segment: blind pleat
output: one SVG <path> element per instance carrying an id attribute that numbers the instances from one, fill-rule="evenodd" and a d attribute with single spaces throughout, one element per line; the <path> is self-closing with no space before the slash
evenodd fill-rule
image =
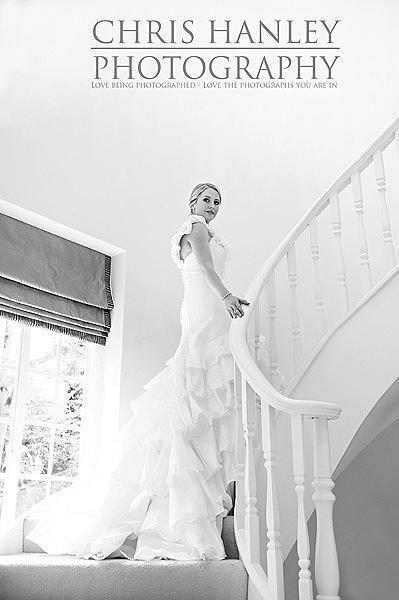
<path id="1" fill-rule="evenodd" d="M 110 309 L 100 309 L 100 308 L 71 300 L 60 296 L 56 296 L 0 277 L 0 304 L 6 300 L 11 301 L 34 308 L 39 308 L 65 317 L 109 328 L 110 326 Z"/>
<path id="2" fill-rule="evenodd" d="M 72 335 L 104 345 L 111 326 L 110 310 L 113 306 L 110 282 L 111 266 L 111 257 L 0 213 L 0 316 L 16 319 L 31 325 L 40 326 Z"/>
<path id="3" fill-rule="evenodd" d="M 81 329 L 73 327 L 69 325 L 65 325 L 60 322 L 54 321 L 54 322 L 50 319 L 42 320 L 34 317 L 33 314 L 22 314 L 18 311 L 8 311 L 0 308 L 0 317 L 19 321 L 30 326 L 36 326 L 80 338 L 84 340 L 102 345 L 105 345 L 106 341 L 106 336 L 95 334 L 89 329 Z"/>
<path id="4" fill-rule="evenodd" d="M 110 328 L 105 326 L 97 325 L 90 322 L 86 322 L 63 315 L 60 315 L 56 313 L 52 313 L 43 309 L 36 307 L 27 306 L 23 304 L 5 299 L 0 298 L 0 307 L 8 312 L 12 311 L 19 312 L 22 314 L 29 314 L 33 317 L 41 320 L 50 319 L 54 321 L 63 323 L 64 325 L 69 324 L 77 328 L 81 328 L 107 335 Z"/>

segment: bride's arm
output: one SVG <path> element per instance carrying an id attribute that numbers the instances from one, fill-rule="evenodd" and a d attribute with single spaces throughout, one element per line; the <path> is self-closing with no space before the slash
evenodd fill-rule
<path id="1" fill-rule="evenodd" d="M 197 222 L 193 224 L 191 233 L 187 237 L 197 261 L 200 266 L 209 285 L 221 299 L 226 296 L 223 301 L 228 311 L 233 318 L 237 316 L 243 316 L 243 312 L 241 304 L 250 304 L 245 300 L 241 299 L 233 295 L 225 286 L 215 270 L 208 240 L 208 231 L 205 225 Z"/>

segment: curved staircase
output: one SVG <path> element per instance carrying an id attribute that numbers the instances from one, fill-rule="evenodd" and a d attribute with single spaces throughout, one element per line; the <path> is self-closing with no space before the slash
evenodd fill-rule
<path id="1" fill-rule="evenodd" d="M 348 549 L 335 539 L 333 513 L 335 499 L 333 473 L 338 464 L 342 478 L 362 451 L 370 450 L 374 427 L 361 427 L 367 416 L 398 377 L 399 336 L 398 297 L 399 172 L 398 168 L 399 122 L 397 118 L 329 187 L 264 264 L 253 280 L 246 295 L 250 303 L 243 318 L 233 322 L 230 339 L 235 362 L 235 393 L 239 424 L 237 435 L 237 487 L 234 519 L 238 548 L 249 577 L 248 600 L 312 600 L 339 600 L 340 588 L 344 599 L 375 600 L 375 596 L 355 595 L 351 572 L 340 570 L 341 557 L 347 559 Z M 359 555 L 362 545 L 360 540 L 351 547 Z M 311 522 L 313 537 L 309 538 L 308 521 L 314 511 Z M 381 422 L 394 417 L 379 415 Z M 340 517 L 346 513 L 341 503 Z"/>

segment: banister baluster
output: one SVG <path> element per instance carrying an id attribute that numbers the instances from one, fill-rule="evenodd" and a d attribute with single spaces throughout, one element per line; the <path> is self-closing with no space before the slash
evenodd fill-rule
<path id="1" fill-rule="evenodd" d="M 241 373 L 238 366 L 235 363 L 234 372 L 234 386 L 236 413 L 236 497 L 234 510 L 236 515 L 236 521 L 239 529 L 244 529 L 245 496 L 244 485 L 245 451 L 243 433 L 242 410 L 242 392 Z"/>
<path id="2" fill-rule="evenodd" d="M 254 309 L 254 356 L 256 364 L 258 364 L 259 356 L 260 331 L 260 302 L 258 297 Z"/>
<path id="3" fill-rule="evenodd" d="M 295 415 L 291 417 L 292 439 L 293 465 L 293 471 L 295 484 L 295 491 L 297 495 L 297 541 L 298 563 L 300 568 L 298 584 L 299 600 L 313 600 L 312 581 L 310 567 L 310 549 L 309 538 L 304 499 L 305 487 L 304 443 L 304 424 L 302 415 Z"/>
<path id="4" fill-rule="evenodd" d="M 260 299 L 260 295 L 256 300 L 254 311 L 254 358 L 255 362 L 259 367 L 260 357 Z M 255 433 L 256 437 L 255 450 L 255 459 L 257 463 L 262 453 L 262 445 L 261 436 L 257 437 L 258 435 L 258 426 L 260 423 L 260 417 L 261 401 L 259 396 L 255 394 L 255 402 L 256 406 L 255 417 Z"/>
<path id="5" fill-rule="evenodd" d="M 370 262 L 369 258 L 367 238 L 364 224 L 363 213 L 363 196 L 360 173 L 357 171 L 351 176 L 353 198 L 355 211 L 358 216 L 359 247 L 360 253 L 360 259 L 361 271 L 363 282 L 363 289 L 364 293 L 368 292 L 373 287 Z"/>
<path id="6" fill-rule="evenodd" d="M 259 518 L 257 508 L 257 491 L 256 474 L 255 455 L 256 411 L 255 393 L 243 377 L 242 379 L 242 408 L 244 433 L 246 445 L 245 452 L 245 473 L 244 477 L 245 499 L 245 544 L 250 563 L 259 563 L 260 557 Z"/>
<path id="7" fill-rule="evenodd" d="M 386 200 L 386 182 L 384 165 L 382 153 L 379 149 L 373 154 L 373 158 L 375 173 L 377 188 L 380 197 L 381 207 L 381 216 L 383 239 L 387 264 L 389 269 L 396 265 L 396 258 L 392 235 L 390 218 Z"/>
<path id="8" fill-rule="evenodd" d="M 395 132 L 395 136 L 396 148 L 398 156 L 399 156 L 399 130 L 398 128 Z M 398 244 L 398 239 L 396 239 L 396 244 Z"/>
<path id="9" fill-rule="evenodd" d="M 310 244 L 311 254 L 313 262 L 314 284 L 314 291 L 315 307 L 316 311 L 319 316 L 319 325 L 322 335 L 326 333 L 326 322 L 325 317 L 323 296 L 319 266 L 319 262 L 320 252 L 318 236 L 318 229 L 316 217 L 314 217 L 309 224 Z"/>
<path id="10" fill-rule="evenodd" d="M 297 272 L 296 261 L 295 244 L 293 244 L 287 253 L 287 264 L 289 285 L 290 289 L 291 307 L 291 317 L 293 346 L 294 368 L 294 373 L 297 373 L 298 367 L 302 356 L 301 337 L 301 332 L 296 287 L 297 289 Z"/>
<path id="11" fill-rule="evenodd" d="M 262 437 L 264 460 L 267 476 L 266 519 L 268 543 L 267 544 L 267 563 L 270 595 L 273 600 L 284 600 L 284 588 L 283 565 L 282 550 L 280 540 L 280 529 L 279 510 L 275 471 L 276 471 L 275 432 L 275 409 L 263 401 L 261 408 L 262 430 Z"/>
<path id="12" fill-rule="evenodd" d="M 339 197 L 337 192 L 333 192 L 330 197 L 331 220 L 332 224 L 332 230 L 336 240 L 337 248 L 337 278 L 340 297 L 341 311 L 342 314 L 346 314 L 350 307 L 346 278 L 344 259 L 341 240 L 342 226 L 339 202 Z"/>
<path id="13" fill-rule="evenodd" d="M 396 148 L 398 156 L 399 156 L 399 130 L 398 128 L 395 132 L 395 136 Z M 398 244 L 398 240 L 396 240 L 396 244 Z"/>
<path id="14" fill-rule="evenodd" d="M 270 383 L 278 390 L 282 392 L 279 388 L 280 386 L 279 365 L 278 356 L 278 349 L 276 333 L 276 325 L 275 323 L 277 316 L 276 288 L 275 283 L 275 271 L 273 270 L 267 282 L 267 302 L 268 304 L 267 309 L 269 324 L 268 354 L 270 363 Z"/>
<path id="15" fill-rule="evenodd" d="M 315 576 L 317 591 L 316 600 L 339 600 L 339 568 L 333 522 L 333 505 L 335 498 L 332 490 L 335 485 L 331 478 L 331 470 L 330 447 L 327 417 L 316 417 L 314 421 L 313 452 L 314 468 L 314 480 L 312 484 L 314 491 L 312 497 L 316 510 L 317 527 L 315 559 Z"/>

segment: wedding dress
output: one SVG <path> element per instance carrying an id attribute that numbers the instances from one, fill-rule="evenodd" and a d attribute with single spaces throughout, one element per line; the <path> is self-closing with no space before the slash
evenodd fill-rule
<path id="1" fill-rule="evenodd" d="M 222 560 L 226 555 L 221 536 L 222 520 L 232 506 L 231 498 L 226 492 L 227 485 L 236 479 L 234 452 L 236 429 L 236 413 L 232 394 L 233 360 L 229 346 L 229 330 L 231 319 L 221 301 L 208 284 L 193 252 L 182 261 L 180 254 L 180 242 L 182 235 L 191 231 L 193 223 L 202 222 L 207 226 L 210 238 L 209 243 L 216 272 L 223 278 L 229 252 L 226 240 L 217 234 L 201 216 L 190 215 L 172 239 L 172 258 L 180 269 L 184 286 L 184 296 L 180 311 L 181 339 L 174 356 L 166 362 L 166 367 L 144 387 L 145 391 L 133 402 L 133 414 L 118 434 L 116 441 L 110 445 L 110 459 L 101 471 L 85 479 L 77 479 L 68 487 L 44 499 L 32 508 L 32 514 L 40 515 L 37 523 L 26 537 L 37 544 L 46 552 L 54 554 L 71 554 L 83 558 L 103 559 L 116 551 L 130 559 L 146 560 L 165 558 L 181 560 Z"/>

